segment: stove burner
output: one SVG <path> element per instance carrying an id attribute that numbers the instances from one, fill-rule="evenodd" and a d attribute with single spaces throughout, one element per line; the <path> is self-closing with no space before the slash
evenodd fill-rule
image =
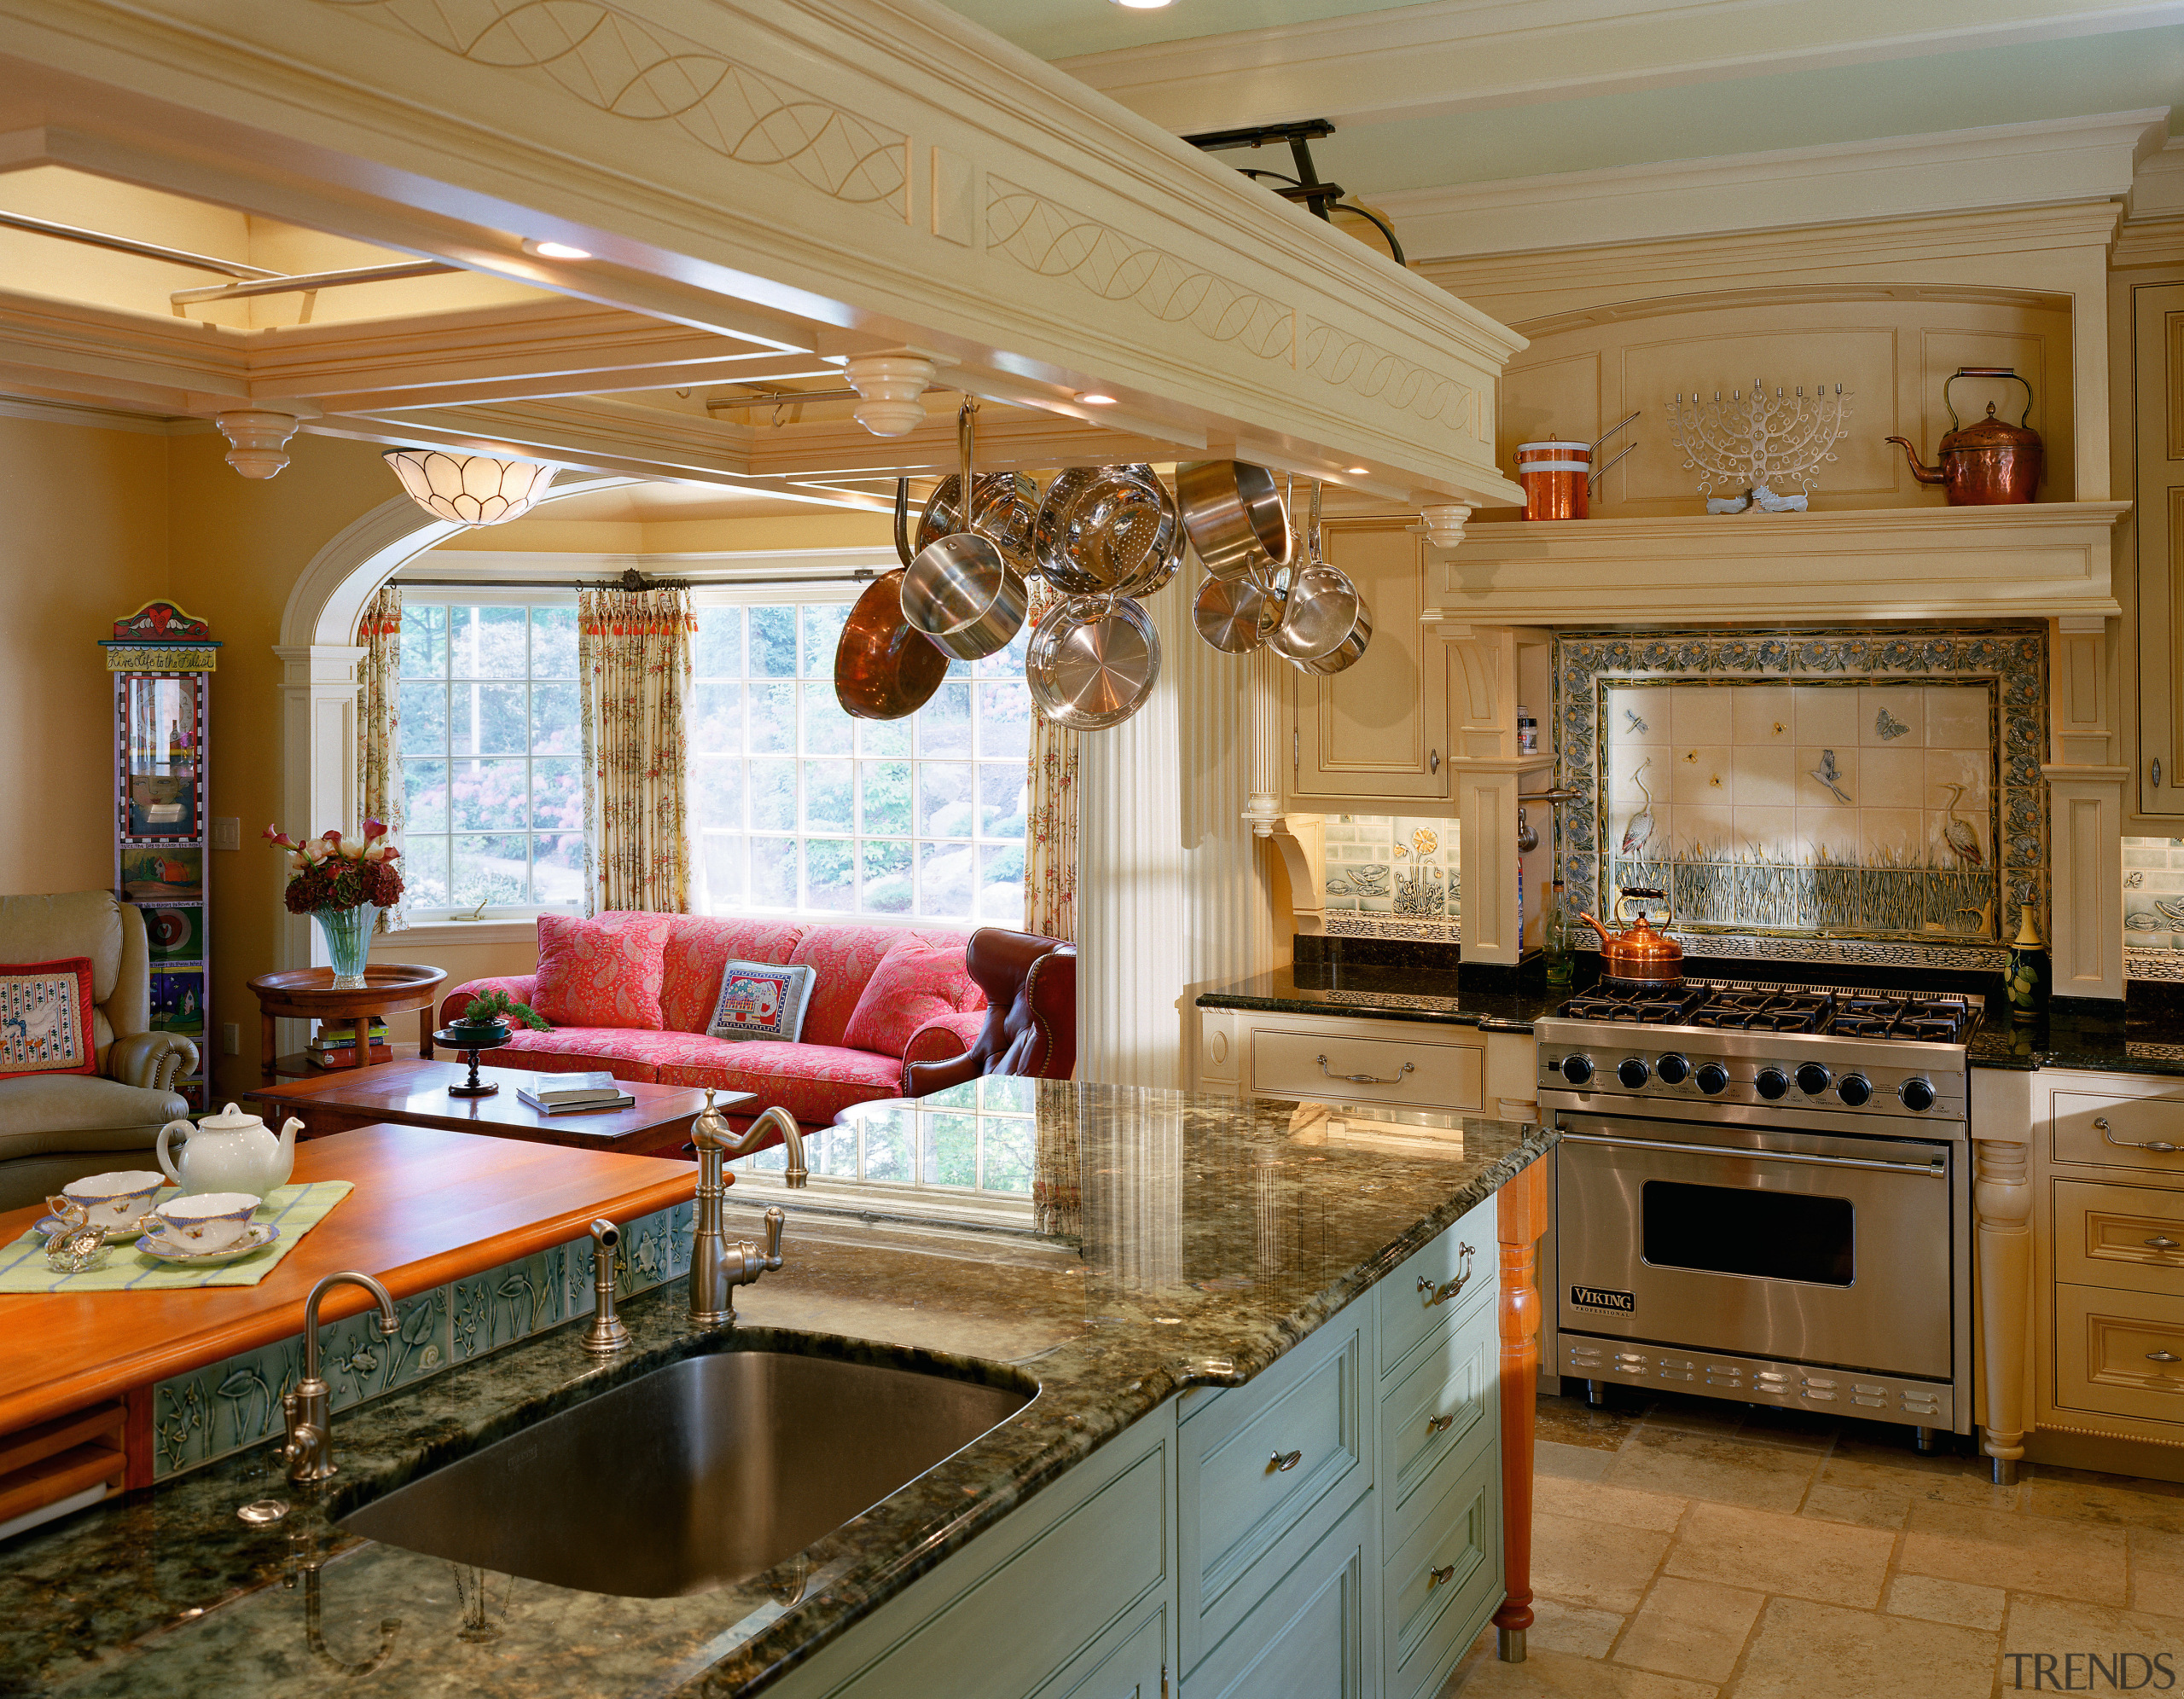
<path id="1" fill-rule="evenodd" d="M 1962 997 L 1784 987 L 1713 985 L 1694 980 L 1678 990 L 1658 986 L 1618 989 L 1602 987 L 1569 999 L 1557 1011 L 1564 1018 L 1653 1026 L 1685 1024 L 1701 1029 L 1822 1034 L 1849 1038 L 1946 1043 L 1964 1042 L 1977 1018 L 1972 1005 Z"/>

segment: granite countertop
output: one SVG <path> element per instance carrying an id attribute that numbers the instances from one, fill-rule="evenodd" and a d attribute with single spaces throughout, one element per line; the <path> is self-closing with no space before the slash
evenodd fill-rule
<path id="1" fill-rule="evenodd" d="M 2131 981 L 2123 1006 L 2086 1000 L 2058 1000 L 2039 1022 L 2014 1023 L 1991 1012 L 1971 1046 L 1972 1065 L 2027 1070 L 2049 1067 L 2157 1076 L 2184 1076 L 2184 988 L 2156 982 Z"/>
<path id="2" fill-rule="evenodd" d="M 1551 1146 L 1552 1132 L 1510 1122 L 1466 1118 L 1459 1132 L 1338 1122 L 1310 1106 L 1046 1081 L 985 1080 L 892 1115 L 892 1130 L 816 1134 L 809 1195 L 750 1174 L 732 1192 L 731 1232 L 752 1232 L 757 1206 L 793 1204 L 782 1269 L 737 1292 L 738 1329 L 692 1329 L 682 1280 L 623 1305 L 634 1348 L 605 1367 L 583 1354 L 575 1323 L 335 1418 L 337 1477 L 321 1489 L 289 1488 L 265 1446 L 0 1545 L 0 1692 L 72 1696 L 317 1695 L 333 1678 L 346 1690 L 404 1696 L 753 1693 L 1182 1388 L 1247 1381 Z M 610 1598 L 481 1571 L 344 1534 L 334 1522 L 363 1502 L 564 1406 L 688 1354 L 785 1347 L 1038 1389 L 1037 1400 L 979 1441 L 790 1562 L 742 1583 L 681 1598 Z M 950 1255 L 920 1248 L 921 1188 L 874 1181 L 891 1161 L 908 1176 L 957 1159 L 974 1116 L 989 1174 L 1018 1163 L 1006 1191 L 952 1194 L 958 1222 L 984 1216 L 984 1231 L 953 1230 Z M 238 1505 L 271 1494 L 295 1504 L 285 1522 L 254 1528 L 235 1519 Z"/>
<path id="3" fill-rule="evenodd" d="M 1530 1031 L 1533 1022 L 1570 994 L 1567 986 L 1550 991 L 1543 985 L 1502 989 L 1459 989 L 1455 970 L 1408 966 L 1326 965 L 1284 967 L 1199 994 L 1198 1006 L 1442 1023 L 1507 1031 Z"/>

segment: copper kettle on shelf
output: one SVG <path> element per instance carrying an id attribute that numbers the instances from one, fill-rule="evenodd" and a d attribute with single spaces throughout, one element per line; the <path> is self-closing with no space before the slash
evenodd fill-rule
<path id="1" fill-rule="evenodd" d="M 1942 484 L 1949 505 L 1991 505 L 2031 502 L 2042 471 L 2044 450 L 2040 435 L 2024 423 L 2033 401 L 2030 383 L 2009 368 L 1960 368 L 1944 384 L 1944 403 L 1949 408 L 1952 428 L 1943 438 L 1937 451 L 1936 470 L 1921 466 L 1911 441 L 1897 435 L 1885 440 L 1902 446 L 1914 476 L 1922 484 Z M 2023 384 L 2026 393 L 2024 410 L 2016 426 L 1995 416 L 1995 403 L 1988 403 L 1986 417 L 1968 426 L 1960 425 L 1949 397 L 1949 386 L 1964 377 L 2004 378 Z"/>
<path id="2" fill-rule="evenodd" d="M 1581 913 L 1578 918 L 1593 927 L 1600 937 L 1603 977 L 1612 979 L 1654 983 L 1680 984 L 1683 977 L 1683 947 L 1664 932 L 1655 929 L 1642 912 L 1619 932 L 1612 932 L 1589 913 Z M 1618 924 L 1623 923 L 1623 906 L 1632 900 L 1666 902 L 1666 891 L 1654 887 L 1622 887 L 1618 896 L 1612 917 Z"/>

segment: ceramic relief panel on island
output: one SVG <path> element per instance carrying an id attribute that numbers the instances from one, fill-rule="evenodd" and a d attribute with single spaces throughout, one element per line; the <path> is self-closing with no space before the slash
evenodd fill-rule
<path id="1" fill-rule="evenodd" d="M 1593 909 L 1625 886 L 1663 889 L 1671 925 L 1695 950 L 1781 959 L 1988 966 L 2013 934 L 2017 904 L 2030 901 L 2046 927 L 2044 639 L 2037 629 L 1654 635 L 1572 634 L 1557 641 L 1556 689 L 1565 778 L 1581 794 L 1566 811 L 1565 880 L 1576 906 Z"/>
<path id="2" fill-rule="evenodd" d="M 1456 822 L 1447 818 L 1327 815 L 1323 873 L 1327 931 L 1331 935 L 1389 936 L 1432 942 L 1459 942 L 1461 884 Z"/>

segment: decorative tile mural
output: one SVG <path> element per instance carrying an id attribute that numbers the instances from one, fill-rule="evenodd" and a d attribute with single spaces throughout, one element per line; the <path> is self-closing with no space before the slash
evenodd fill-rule
<path id="1" fill-rule="evenodd" d="M 2150 980 L 2184 981 L 2184 838 L 2126 838 L 2122 840 L 2123 916 L 2126 977 Z"/>
<path id="2" fill-rule="evenodd" d="M 1461 910 L 1461 876 L 1455 821 L 1443 817 L 1423 818 L 1338 815 L 1327 816 L 1323 873 L 1327 931 L 1332 935 L 1393 936 L 1436 942 L 1458 942 Z"/>
<path id="3" fill-rule="evenodd" d="M 588 1237 L 398 1302 L 398 1333 L 390 1339 L 378 1334 L 373 1310 L 322 1327 L 322 1371 L 337 1413 L 584 1315 L 592 1311 L 593 1246 Z M 154 1389 L 153 1433 L 155 1479 L 189 1470 L 278 1435 L 283 1429 L 282 1398 L 302 1377 L 303 1337 L 299 1335 L 159 1383 Z M 617 1296 L 635 1296 L 688 1273 L 694 1205 L 686 1203 L 628 1223 L 618 1254 Z"/>
<path id="4" fill-rule="evenodd" d="M 2044 635 L 2036 628 L 1967 630 L 1562 635 L 1555 645 L 1556 717 L 1565 779 L 1581 795 L 1565 811 L 1565 882 L 1575 907 L 1591 909 L 1624 886 L 1664 890 L 1671 927 L 1705 954 L 1990 968 L 2018 902 L 2031 901 L 2046 927 Z"/>

